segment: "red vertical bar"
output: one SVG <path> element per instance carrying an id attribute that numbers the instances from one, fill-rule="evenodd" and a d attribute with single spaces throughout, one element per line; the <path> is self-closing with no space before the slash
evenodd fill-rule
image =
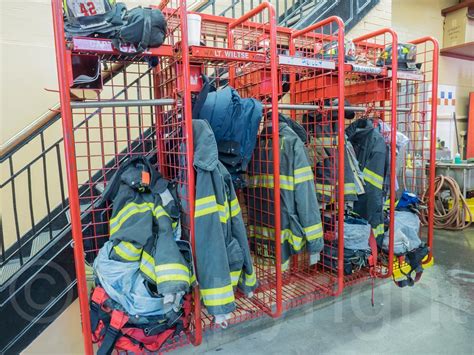
<path id="1" fill-rule="evenodd" d="M 250 19 L 264 10 L 268 8 L 269 17 L 270 55 L 271 88 L 272 96 L 272 139 L 274 180 L 274 190 L 275 240 L 276 303 L 276 311 L 271 314 L 275 318 L 280 316 L 283 308 L 282 301 L 282 283 L 281 260 L 281 229 L 280 198 L 280 166 L 279 141 L 278 96 L 278 65 L 277 42 L 277 31 L 275 9 L 269 2 L 264 2 L 241 17 L 230 23 L 228 29 L 228 40 L 229 48 L 233 48 L 234 43 L 232 29 Z M 231 69 L 229 73 L 230 84 L 233 85 L 234 76 L 235 71 Z"/>
<path id="2" fill-rule="evenodd" d="M 66 59 L 70 54 L 66 49 L 63 22 L 63 12 L 62 5 L 60 0 L 52 0 L 52 9 L 54 33 L 58 79 L 62 121 L 65 155 L 65 161 L 68 185 L 69 202 L 73 241 L 74 243 L 74 257 L 81 317 L 82 329 L 85 355 L 93 355 L 88 296 L 85 269 L 85 262 L 82 235 L 82 227 L 80 213 L 78 189 L 77 170 L 72 114 L 70 104 L 70 87 L 67 74 L 69 70 Z"/>
<path id="3" fill-rule="evenodd" d="M 189 200 L 190 230 L 192 250 L 194 256 L 196 255 L 195 248 L 194 204 L 195 202 L 195 185 L 193 161 L 193 151 L 192 110 L 191 93 L 189 81 L 190 75 L 190 64 L 188 40 L 187 25 L 187 15 L 186 0 L 180 0 L 181 34 L 181 47 L 183 71 L 183 87 L 184 95 L 183 99 L 185 122 L 185 131 L 186 147 L 188 195 Z M 196 346 L 201 344 L 202 339 L 201 309 L 199 287 L 197 286 L 194 291 L 194 308 L 195 332 L 192 344 Z M 196 256 L 194 260 L 196 263 Z"/>
<path id="4" fill-rule="evenodd" d="M 433 252 L 434 223 L 433 219 L 434 213 L 434 199 L 435 189 L 434 185 L 435 173 L 436 149 L 436 135 L 438 96 L 439 47 L 438 41 L 432 37 L 424 37 L 411 42 L 414 44 L 419 44 L 425 42 L 431 42 L 433 46 L 432 91 L 431 96 L 431 111 L 430 154 L 429 181 L 429 188 L 428 195 L 429 193 L 428 214 L 428 244 L 430 248 L 429 258 L 424 263 L 430 263 L 432 258 Z"/>
<path id="5" fill-rule="evenodd" d="M 395 185 L 396 177 L 396 150 L 397 117 L 398 97 L 398 35 L 392 30 L 388 30 L 392 37 L 392 61 L 391 94 L 391 103 L 392 107 L 391 112 L 391 138 L 390 161 L 390 204 L 389 227 L 389 251 L 388 272 L 383 277 L 390 277 L 393 272 L 394 250 L 394 227 L 396 191 Z"/>
<path id="6" fill-rule="evenodd" d="M 276 241 L 275 245 L 276 255 L 276 311 L 272 317 L 279 317 L 282 313 L 282 292 L 281 249 L 281 224 L 280 201 L 281 197 L 280 190 L 280 154 L 279 131 L 278 94 L 278 64 L 277 41 L 276 17 L 274 8 L 270 3 L 266 3 L 269 13 L 270 35 L 270 58 L 271 80 L 272 104 L 272 139 L 274 175 L 275 211 L 275 237 Z"/>
<path id="7" fill-rule="evenodd" d="M 468 125 L 467 145 L 466 152 L 466 159 L 474 158 L 474 92 L 470 92 L 469 99 Z"/>
<path id="8" fill-rule="evenodd" d="M 344 112 L 345 86 L 345 72 L 344 68 L 345 58 L 345 48 L 344 22 L 339 18 L 335 18 L 338 25 L 338 111 L 338 195 L 338 277 L 338 284 L 337 291 L 333 294 L 336 296 L 342 293 L 344 286 L 344 218 L 345 202 L 344 187 L 345 177 L 344 173 L 345 163 L 345 143 L 345 116 Z"/>

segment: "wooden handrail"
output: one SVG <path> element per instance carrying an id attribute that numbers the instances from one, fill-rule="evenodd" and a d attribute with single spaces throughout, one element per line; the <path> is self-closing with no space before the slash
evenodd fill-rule
<path id="1" fill-rule="evenodd" d="M 41 131 L 43 127 L 50 123 L 57 118 L 60 113 L 60 106 L 58 102 L 47 112 L 42 115 L 9 139 L 5 143 L 0 146 L 0 161 L 3 161 L 5 157 L 17 147 L 21 145 L 26 141 L 36 134 Z M 110 70 L 106 71 L 103 76 L 103 81 L 106 82 L 108 81 L 121 71 L 126 65 L 121 63 L 117 63 L 112 66 Z"/>

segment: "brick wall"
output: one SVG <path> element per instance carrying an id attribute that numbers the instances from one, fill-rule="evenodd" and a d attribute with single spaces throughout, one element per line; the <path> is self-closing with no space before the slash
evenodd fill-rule
<path id="1" fill-rule="evenodd" d="M 383 27 L 392 27 L 392 0 L 380 0 L 379 4 L 376 5 L 359 23 L 350 30 L 347 34 L 349 38 L 355 38 L 369 32 L 379 29 Z"/>

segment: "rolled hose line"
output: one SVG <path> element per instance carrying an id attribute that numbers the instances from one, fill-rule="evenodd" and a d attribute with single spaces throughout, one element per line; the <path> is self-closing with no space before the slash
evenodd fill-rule
<path id="1" fill-rule="evenodd" d="M 457 182 L 452 177 L 439 175 L 434 180 L 434 185 L 435 189 L 434 196 L 434 213 L 433 217 L 434 223 L 434 227 L 438 229 L 455 230 L 462 230 L 470 226 L 472 222 L 472 215 L 465 198 Z M 452 208 L 448 209 L 445 208 L 441 199 L 440 192 L 447 187 L 453 200 Z M 424 210 L 421 214 L 420 218 L 423 225 L 428 225 L 428 210 Z M 429 186 L 422 196 L 422 201 L 427 205 L 429 201 Z M 468 222 L 465 221 L 465 216 L 469 216 Z"/>

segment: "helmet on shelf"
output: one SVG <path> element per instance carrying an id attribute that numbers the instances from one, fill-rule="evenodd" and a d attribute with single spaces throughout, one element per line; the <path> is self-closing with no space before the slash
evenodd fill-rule
<path id="1" fill-rule="evenodd" d="M 325 44 L 320 51 L 318 55 L 319 58 L 327 60 L 337 60 L 338 56 L 338 41 L 332 41 Z M 345 40 L 344 46 L 345 62 L 352 62 L 356 61 L 356 51 L 354 43 L 350 40 Z"/>
<path id="2" fill-rule="evenodd" d="M 416 45 L 407 43 L 398 43 L 398 68 L 408 70 L 415 70 L 420 69 L 416 62 L 417 52 Z M 393 53 L 392 45 L 387 45 L 377 60 L 377 66 L 392 66 L 392 51 Z"/>

